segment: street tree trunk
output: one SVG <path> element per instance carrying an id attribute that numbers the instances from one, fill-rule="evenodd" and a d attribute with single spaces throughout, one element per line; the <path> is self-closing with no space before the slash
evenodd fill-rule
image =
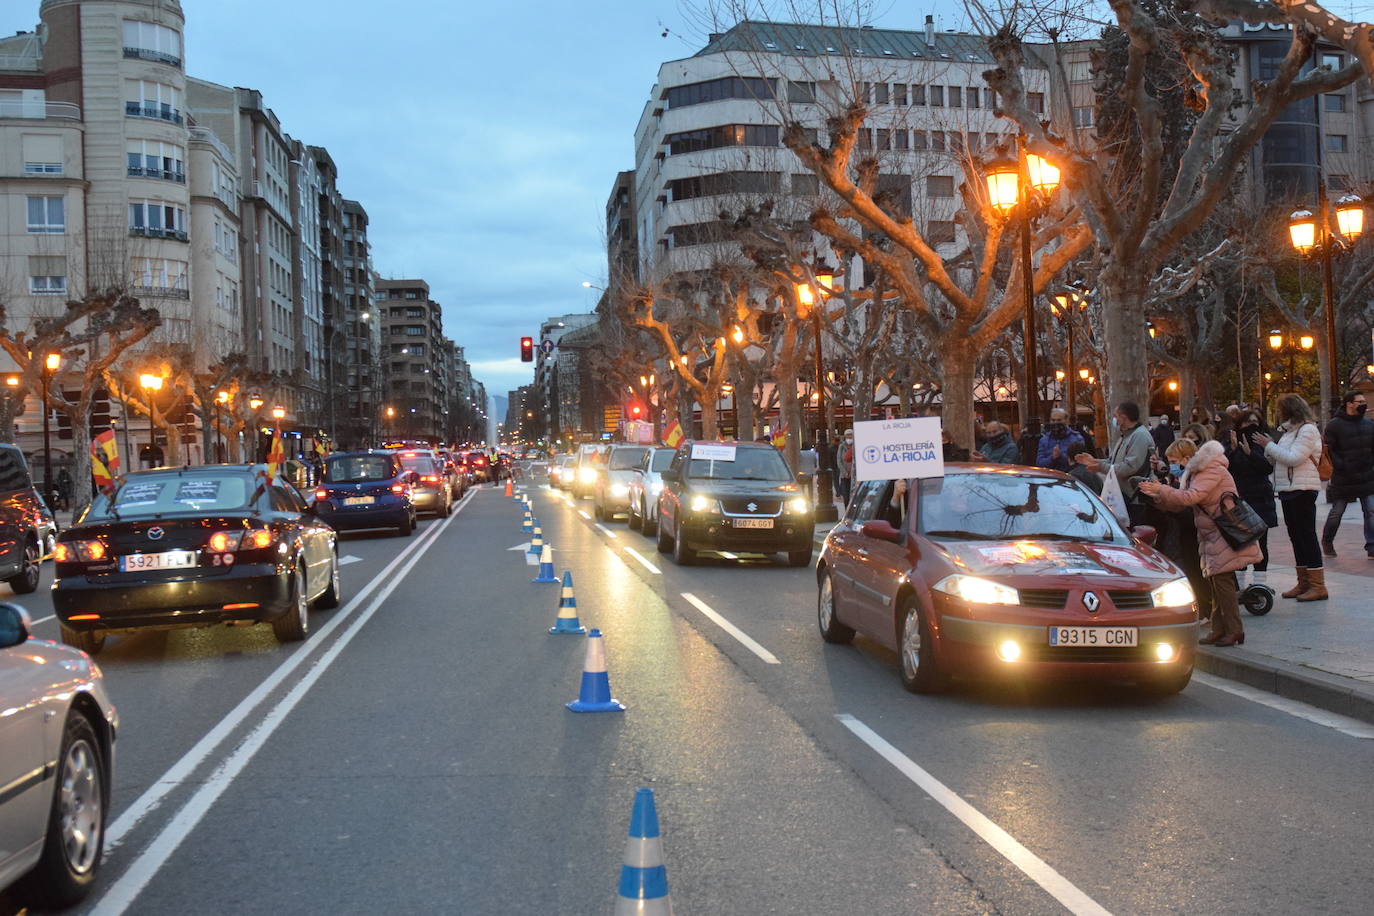
<path id="1" fill-rule="evenodd" d="M 1100 286 L 1104 296 L 1103 319 L 1106 342 L 1105 350 L 1110 362 L 1101 367 L 1106 402 L 1114 406 L 1130 400 L 1140 406 L 1143 413 L 1149 407 L 1149 376 L 1145 342 L 1145 310 L 1146 278 L 1142 272 L 1120 262 L 1113 262 L 1101 273 Z"/>
<path id="2" fill-rule="evenodd" d="M 959 447 L 972 449 L 976 447 L 975 438 L 974 395 L 977 354 L 967 336 L 951 335 L 941 355 L 942 369 L 942 427 Z"/>

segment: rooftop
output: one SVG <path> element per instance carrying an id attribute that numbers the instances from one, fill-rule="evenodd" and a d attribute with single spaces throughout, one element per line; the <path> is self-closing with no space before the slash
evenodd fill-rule
<path id="1" fill-rule="evenodd" d="M 926 30 L 897 30 L 868 27 L 844 27 L 746 20 L 739 23 L 725 33 L 713 36 L 696 57 L 728 51 L 782 54 L 797 57 L 853 56 L 874 59 L 972 62 L 994 64 L 984 36 L 963 33 L 934 31 L 930 34 L 934 44 L 927 44 Z"/>

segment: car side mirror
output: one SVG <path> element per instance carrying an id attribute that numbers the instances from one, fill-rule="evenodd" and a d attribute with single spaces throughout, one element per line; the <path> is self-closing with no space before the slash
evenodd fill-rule
<path id="1" fill-rule="evenodd" d="M 864 523 L 861 527 L 861 532 L 864 536 L 893 543 L 901 543 L 901 532 L 886 520 L 875 520 Z"/>
<path id="2" fill-rule="evenodd" d="M 25 643 L 32 635 L 31 621 L 26 611 L 18 605 L 3 603 L 0 607 L 0 650 Z"/>
<path id="3" fill-rule="evenodd" d="M 1146 525 L 1137 525 L 1131 529 L 1131 533 L 1137 540 L 1146 545 L 1153 547 L 1157 539 L 1157 530 L 1154 526 Z"/>

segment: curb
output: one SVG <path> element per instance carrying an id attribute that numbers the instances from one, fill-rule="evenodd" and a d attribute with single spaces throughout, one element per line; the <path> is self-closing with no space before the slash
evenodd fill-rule
<path id="1" fill-rule="evenodd" d="M 1194 666 L 1199 670 L 1341 715 L 1374 724 L 1374 687 L 1352 679 L 1236 648 L 1220 650 L 1199 646 Z"/>

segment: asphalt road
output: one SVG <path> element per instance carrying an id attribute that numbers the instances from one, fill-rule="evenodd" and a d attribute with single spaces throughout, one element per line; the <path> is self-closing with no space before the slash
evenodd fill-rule
<path id="1" fill-rule="evenodd" d="M 814 571 L 786 569 L 780 561 L 720 560 L 682 570 L 621 522 L 597 526 L 559 493 L 531 491 L 558 570 L 572 569 L 582 623 L 603 629 L 612 692 L 629 707 L 624 713 L 576 716 L 562 706 L 577 695 L 586 639 L 550 635 L 560 589 L 529 582 L 516 503 L 482 489 L 449 522 L 425 522 L 411 539 L 345 537 L 344 608 L 312 614 L 313 635 L 301 646 L 278 646 L 268 627 L 174 632 L 111 640 L 99 659 L 122 717 L 112 834 L 115 842 L 87 911 L 106 913 L 609 913 L 635 788 L 655 788 L 673 902 L 679 914 L 846 913 L 1365 913 L 1374 894 L 1374 736 L 1298 707 L 1280 711 L 1203 678 L 1170 700 L 1140 699 L 1127 690 L 962 689 L 941 697 L 914 697 L 902 691 L 892 655 L 870 643 L 825 646 L 814 629 Z M 43 590 L 20 600 L 40 619 L 52 612 Z M 51 620 L 38 624 L 39 636 L 57 636 Z"/>

